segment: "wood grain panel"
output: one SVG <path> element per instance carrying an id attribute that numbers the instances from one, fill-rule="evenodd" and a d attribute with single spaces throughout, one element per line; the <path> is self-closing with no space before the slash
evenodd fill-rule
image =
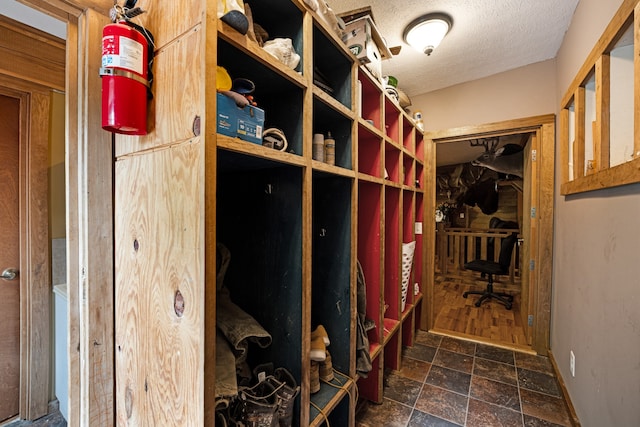
<path id="1" fill-rule="evenodd" d="M 531 289 L 535 289 L 536 272 L 530 269 L 530 265 L 531 261 L 536 261 L 535 253 L 537 241 L 536 231 L 537 225 L 537 218 L 532 218 L 532 208 L 537 210 L 537 185 L 539 160 L 533 161 L 531 153 L 535 149 L 537 159 L 538 139 L 537 131 L 525 148 L 527 155 L 524 156 L 524 163 L 523 198 L 523 212 L 521 234 L 524 240 L 521 246 L 520 273 L 522 290 L 521 288 L 520 308 L 521 320 L 527 339 L 527 344 L 531 344 L 531 337 L 532 333 L 531 329 L 528 325 L 528 315 L 535 315 L 534 310 L 534 302 L 531 295 Z"/>
<path id="2" fill-rule="evenodd" d="M 113 425 L 114 416 L 113 307 L 113 173 L 113 147 L 111 135 L 101 128 L 100 80 L 99 73 L 101 50 L 102 28 L 110 21 L 107 17 L 89 9 L 80 18 L 78 24 L 78 49 L 68 55 L 77 55 L 77 82 L 68 81 L 77 89 L 79 106 L 77 150 L 78 157 L 71 159 L 72 168 L 77 168 L 78 176 L 77 209 L 69 207 L 69 215 L 77 216 L 77 226 L 78 258 L 70 261 L 78 264 L 77 289 L 70 294 L 74 299 L 69 301 L 70 306 L 77 304 L 78 313 L 77 324 L 78 337 L 70 337 L 70 344 L 77 339 L 80 346 L 72 349 L 79 350 L 80 400 L 79 419 L 72 421 L 78 425 Z"/>
<path id="3" fill-rule="evenodd" d="M 203 394 L 204 284 L 203 216 L 204 212 L 202 182 L 200 178 L 202 143 L 197 139 L 174 147 L 119 160 L 116 164 L 116 213 L 115 218 L 116 270 L 116 403 L 117 425 L 160 425 L 164 426 L 203 425 L 204 413 Z M 180 316 L 174 307 L 178 292 L 183 300 L 184 314 Z"/>
<path id="4" fill-rule="evenodd" d="M 535 313 L 536 313 L 533 341 L 533 346 L 541 355 L 545 355 L 550 343 L 551 303 L 552 291 L 554 201 L 554 194 L 555 182 L 554 177 L 555 159 L 555 126 L 551 124 L 545 124 L 539 133 L 540 137 L 538 148 L 539 152 L 538 207 L 537 213 L 538 219 L 538 235 L 537 260 L 536 267 L 538 271 L 537 278 L 538 284 L 535 297 L 536 301 Z"/>
<path id="5" fill-rule="evenodd" d="M 68 352 L 68 427 L 76 427 L 80 425 L 81 392 L 80 326 L 80 295 L 79 290 L 80 264 L 71 260 L 79 260 L 80 244 L 80 228 L 79 224 L 80 198 L 79 192 L 70 190 L 79 188 L 80 152 L 79 144 L 70 141 L 78 141 L 79 133 L 79 103 L 69 101 L 78 98 L 78 84 L 71 84 L 78 81 L 79 71 L 77 49 L 68 48 L 66 59 L 67 104 L 66 123 L 66 141 L 65 145 L 66 155 L 65 166 L 68 192 L 66 190 L 67 232 L 66 238 L 67 248 L 67 281 L 68 303 L 68 318 L 69 322 L 67 334 Z M 78 45 L 78 22 L 74 21 L 67 26 L 67 42 L 70 47 Z"/>
<path id="6" fill-rule="evenodd" d="M 510 135 L 516 133 L 524 133 L 528 130 L 533 131 L 539 127 L 541 123 L 555 122 L 555 117 L 552 113 L 547 115 L 535 116 L 475 126 L 467 126 L 431 132 L 428 133 L 429 137 L 438 143 L 449 142 L 469 139 L 470 137 L 475 138 L 479 138 L 491 136 Z"/>
<path id="7" fill-rule="evenodd" d="M 434 140 L 426 136 L 424 138 L 424 178 L 424 205 L 425 213 L 423 221 L 423 227 L 424 251 L 426 254 L 425 264 L 423 269 L 425 277 L 423 294 L 426 294 L 426 305 L 423 301 L 423 308 L 420 313 L 421 317 L 419 325 L 420 329 L 428 330 L 434 326 L 435 317 L 434 312 L 434 277 L 435 273 L 436 233 L 433 223 L 435 222 L 436 194 L 436 150 Z"/>
<path id="8" fill-rule="evenodd" d="M 202 59 L 205 54 L 196 54 L 203 49 L 202 31 L 200 26 L 196 26 L 176 40 L 157 51 L 153 68 L 154 72 L 154 81 L 152 90 L 155 95 L 148 108 L 148 128 L 149 132 L 145 137 L 118 135 L 116 147 L 116 156 L 122 156 L 129 153 L 152 150 L 162 146 L 179 143 L 188 140 L 194 136 L 194 121 L 196 117 L 202 118 L 204 113 L 204 80 L 202 76 L 203 64 Z"/>
<path id="9" fill-rule="evenodd" d="M 65 73 L 65 44 L 63 40 L 0 15 L 0 74 L 18 77 L 32 83 L 64 91 Z"/>
<path id="10" fill-rule="evenodd" d="M 50 364 L 50 331 L 43 325 L 48 325 L 50 320 L 50 301 L 51 297 L 49 240 L 48 225 L 48 153 L 50 94 L 46 92 L 31 92 L 29 107 L 29 135 L 26 164 L 23 168 L 27 185 L 22 195 L 26 204 L 22 205 L 23 231 L 27 234 L 28 242 L 22 250 L 21 258 L 22 286 L 22 297 L 26 299 L 22 315 L 23 322 L 22 327 L 24 343 L 29 343 L 28 364 L 29 368 L 25 382 L 29 395 L 27 415 L 30 420 L 47 414 L 48 407 Z"/>
<path id="11" fill-rule="evenodd" d="M 205 19 L 205 5 L 212 2 L 200 1 L 168 1 L 168 2 L 149 0 L 139 0 L 136 5 L 147 12 L 135 18 L 135 22 L 149 30 L 154 36 L 156 49 L 161 49 L 172 42 L 183 37 L 187 33 L 191 32 L 194 27 L 200 25 Z M 176 67 L 172 71 L 178 74 L 183 71 L 186 64 L 176 63 Z M 191 53 L 198 59 L 204 59 L 204 55 L 196 55 L 196 50 Z M 216 2 L 213 2 L 212 8 L 216 6 Z"/>
<path id="12" fill-rule="evenodd" d="M 216 291 L 205 289 L 204 354 L 204 422 L 207 427 L 215 424 L 216 345 Z M 207 143 L 204 148 L 205 163 L 204 167 L 205 227 L 205 271 L 211 272 L 216 271 L 217 257 L 216 247 L 217 237 L 216 219 L 217 205 L 217 149 L 215 144 Z M 213 69 L 217 64 L 217 31 L 218 19 L 210 19 L 217 10 L 213 10 L 214 5 L 209 2 L 207 13 L 208 18 L 203 26 L 206 57 L 205 69 Z M 216 123 L 217 111 L 216 97 L 211 96 L 203 100 L 207 116 L 204 121 L 204 135 L 214 135 L 216 131 Z M 216 85 L 216 76 L 212 73 L 206 73 L 203 80 L 205 89 L 203 93 L 214 93 Z"/>

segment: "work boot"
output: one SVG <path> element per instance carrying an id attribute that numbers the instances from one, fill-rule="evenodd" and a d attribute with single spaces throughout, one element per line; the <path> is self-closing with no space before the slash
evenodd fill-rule
<path id="1" fill-rule="evenodd" d="M 263 381 L 254 386 L 241 391 L 240 396 L 242 404 L 242 419 L 244 427 L 278 427 L 278 401 L 275 387 L 269 381 Z"/>
<path id="2" fill-rule="evenodd" d="M 274 373 L 269 379 L 277 390 L 279 427 L 291 427 L 292 422 L 295 399 L 300 390 L 292 374 L 284 368 L 277 368 Z"/>
<path id="3" fill-rule="evenodd" d="M 333 369 L 332 365 L 332 361 L 330 353 L 326 349 L 326 354 L 325 361 L 319 363 L 319 376 L 320 380 L 326 381 L 330 381 L 334 379 Z"/>

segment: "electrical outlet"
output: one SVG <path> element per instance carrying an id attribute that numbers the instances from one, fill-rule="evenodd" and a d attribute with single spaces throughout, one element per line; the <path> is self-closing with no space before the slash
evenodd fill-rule
<path id="1" fill-rule="evenodd" d="M 573 351 L 571 349 L 570 354 L 570 372 L 572 377 L 575 377 L 575 356 Z"/>

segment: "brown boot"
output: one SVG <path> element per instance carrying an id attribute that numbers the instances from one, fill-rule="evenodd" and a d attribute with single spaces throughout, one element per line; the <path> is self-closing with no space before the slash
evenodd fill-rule
<path id="1" fill-rule="evenodd" d="M 312 394 L 316 393 L 320 390 L 319 367 L 319 363 L 312 360 L 311 362 L 310 377 L 310 393 Z"/>
<path id="2" fill-rule="evenodd" d="M 330 381 L 334 379 L 334 377 L 331 356 L 327 349 L 326 354 L 325 361 L 320 362 L 319 369 L 319 376 L 321 380 L 326 381 Z"/>

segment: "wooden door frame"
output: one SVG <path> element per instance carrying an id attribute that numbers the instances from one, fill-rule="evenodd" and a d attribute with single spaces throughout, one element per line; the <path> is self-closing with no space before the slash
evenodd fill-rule
<path id="1" fill-rule="evenodd" d="M 20 205 L 19 209 L 20 239 L 20 400 L 18 416 L 23 419 L 34 419 L 46 414 L 48 409 L 50 368 L 50 303 L 52 290 L 50 276 L 50 260 L 48 222 L 48 136 L 50 96 L 46 88 L 36 87 L 0 74 L 0 94 L 19 100 L 20 118 L 19 150 L 20 154 Z"/>
<path id="2" fill-rule="evenodd" d="M 0 25 L 5 35 L 10 38 L 4 47 L 10 51 L 0 59 L 0 94 L 18 99 L 20 106 L 20 133 L 19 137 L 20 167 L 19 177 L 20 193 L 19 221 L 20 233 L 20 390 L 18 418 L 32 420 L 47 414 L 49 407 L 51 368 L 51 348 L 50 344 L 52 287 L 51 280 L 48 195 L 49 191 L 49 138 L 51 91 L 64 89 L 64 68 L 55 63 L 44 69 L 33 63 L 33 59 L 36 55 L 50 61 L 64 62 L 64 42 L 4 17 L 0 17 Z"/>
<path id="3" fill-rule="evenodd" d="M 553 246 L 553 209 L 555 149 L 555 115 L 551 114 L 474 126 L 470 126 L 425 133 L 425 141 L 429 155 L 425 160 L 427 171 L 425 193 L 427 212 L 435 213 L 436 203 L 435 191 L 436 185 L 435 173 L 436 169 L 436 144 L 478 138 L 518 133 L 535 132 L 539 138 L 536 158 L 537 190 L 532 196 L 532 207 L 536 207 L 537 231 L 537 247 L 531 249 L 531 257 L 535 262 L 533 278 L 530 285 L 533 291 L 533 301 L 529 302 L 533 306 L 532 349 L 542 355 L 547 355 L 549 348 Z M 434 274 L 426 274 L 426 310 L 422 311 L 421 328 L 425 330 L 432 329 L 435 321 L 434 304 Z M 427 254 L 434 254 L 426 258 L 425 272 L 435 272 L 435 227 L 427 226 L 425 230 L 425 249 Z"/>
<path id="4" fill-rule="evenodd" d="M 24 4 L 67 23 L 66 58 L 63 90 L 66 94 L 66 156 L 65 161 L 66 189 L 68 324 L 68 396 L 69 400 L 68 423 L 69 427 L 84 426 L 115 426 L 114 323 L 113 297 L 114 291 L 113 186 L 113 136 L 101 129 L 100 77 L 102 28 L 109 22 L 109 10 L 113 5 L 113 0 L 19 0 Z"/>

